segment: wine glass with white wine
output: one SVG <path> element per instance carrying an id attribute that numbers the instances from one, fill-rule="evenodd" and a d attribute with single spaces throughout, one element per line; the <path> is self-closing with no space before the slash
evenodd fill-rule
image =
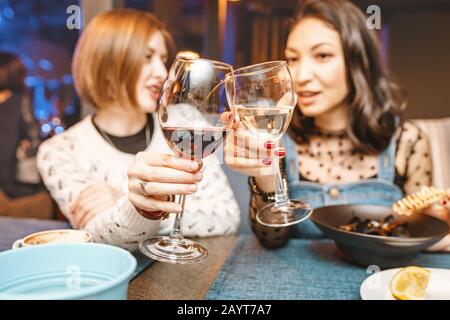
<path id="1" fill-rule="evenodd" d="M 283 61 L 272 61 L 236 69 L 226 77 L 226 86 L 228 99 L 240 128 L 246 130 L 256 138 L 274 141 L 278 141 L 288 128 L 297 100 L 293 82 L 287 63 Z M 307 219 L 312 214 L 312 209 L 305 201 L 289 199 L 280 171 L 279 158 L 275 157 L 272 162 L 274 171 L 275 187 L 275 202 L 268 204 L 259 210 L 256 216 L 257 221 L 266 227 L 283 227 L 297 224 Z"/>

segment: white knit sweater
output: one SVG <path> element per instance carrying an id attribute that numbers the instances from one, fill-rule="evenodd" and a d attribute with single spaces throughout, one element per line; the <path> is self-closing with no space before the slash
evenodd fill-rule
<path id="1" fill-rule="evenodd" d="M 152 220 L 142 217 L 128 200 L 128 181 L 127 172 L 133 161 L 134 156 L 119 151 L 106 142 L 93 125 L 91 116 L 87 116 L 77 124 L 65 132 L 50 139 L 41 145 L 37 157 L 38 168 L 46 186 L 66 217 L 71 221 L 71 216 L 69 212 L 70 205 L 76 200 L 80 192 L 91 184 L 106 183 L 122 191 L 126 195 L 116 202 L 115 206 L 95 216 L 87 225 L 85 229 L 91 233 L 95 242 L 101 242 L 119 246 L 131 251 L 136 250 L 139 242 L 144 239 L 157 234 L 167 234 L 171 230 L 174 219 L 173 213 L 167 220 Z M 192 237 L 196 236 L 200 237 L 231 234 L 236 232 L 240 222 L 240 211 L 226 176 L 218 163 L 218 159 L 214 155 L 204 159 L 203 174 L 203 179 L 198 185 L 198 190 L 195 194 L 187 196 L 182 223 L 182 230 L 185 236 Z M 155 129 L 147 151 L 158 153 L 172 153 L 166 144 L 158 125 L 158 118 L 153 114 Z"/>

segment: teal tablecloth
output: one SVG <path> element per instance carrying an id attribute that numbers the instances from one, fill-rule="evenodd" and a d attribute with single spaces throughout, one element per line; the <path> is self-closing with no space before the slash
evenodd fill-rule
<path id="1" fill-rule="evenodd" d="M 285 247 L 274 250 L 265 249 L 260 245 L 255 237 L 250 235 L 241 235 L 229 257 L 219 272 L 206 297 L 208 299 L 287 299 L 360 299 L 360 285 L 372 273 L 364 268 L 349 263 L 340 257 L 332 240 L 315 240 L 293 239 Z M 421 253 L 410 263 L 414 265 L 439 268 L 450 268 L 450 254 L 436 254 Z"/>
<path id="2" fill-rule="evenodd" d="M 24 219 L 20 219 L 0 217 L 0 251 L 10 250 L 15 240 L 22 238 L 27 235 L 33 233 L 46 230 L 63 229 L 72 228 L 67 222 L 48 220 Z M 139 252 L 134 252 L 133 254 L 137 260 L 137 266 L 133 278 L 155 261 L 148 258 Z"/>

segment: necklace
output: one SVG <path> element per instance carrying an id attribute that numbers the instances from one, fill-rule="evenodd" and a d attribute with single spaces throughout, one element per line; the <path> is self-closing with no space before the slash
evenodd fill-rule
<path id="1" fill-rule="evenodd" d="M 102 130 L 97 124 L 96 126 L 97 128 L 102 137 L 112 146 L 116 149 L 119 149 L 113 142 L 110 138 L 107 133 Z M 150 140 L 150 129 L 148 121 L 146 122 L 145 131 L 145 146 L 146 148 L 149 144 Z"/>

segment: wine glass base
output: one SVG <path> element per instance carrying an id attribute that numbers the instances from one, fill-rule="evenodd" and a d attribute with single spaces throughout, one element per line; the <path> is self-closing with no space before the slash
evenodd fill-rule
<path id="1" fill-rule="evenodd" d="M 256 220 L 262 225 L 269 227 L 285 227 L 297 224 L 309 218 L 313 211 L 313 209 L 306 202 L 299 200 L 290 200 L 290 201 L 287 205 L 283 206 L 277 207 L 275 203 L 271 203 L 265 206 L 259 210 L 256 216 Z"/>
<path id="2" fill-rule="evenodd" d="M 145 255 L 153 259 L 163 262 L 175 264 L 184 264 L 197 263 L 205 259 L 208 255 L 208 250 L 196 242 L 182 238 L 180 239 L 165 236 L 151 238 L 143 241 L 139 245 L 140 251 Z"/>

